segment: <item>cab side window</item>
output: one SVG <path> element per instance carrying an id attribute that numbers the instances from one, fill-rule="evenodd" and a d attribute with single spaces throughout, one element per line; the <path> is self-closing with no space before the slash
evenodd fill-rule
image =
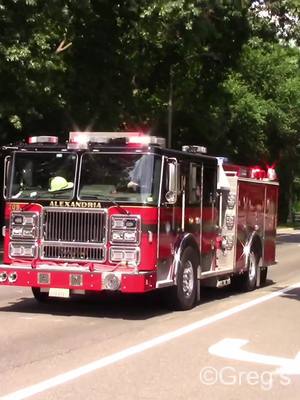
<path id="1" fill-rule="evenodd" d="M 202 165 L 200 164 L 196 164 L 192 163 L 190 164 L 189 185 L 189 195 L 188 197 L 190 206 L 191 205 L 196 204 L 200 204 L 201 200 L 202 188 Z"/>
<path id="2" fill-rule="evenodd" d="M 212 207 L 216 200 L 216 188 L 217 172 L 216 168 L 210 167 L 208 166 L 204 166 L 203 173 L 203 206 L 206 207 Z"/>

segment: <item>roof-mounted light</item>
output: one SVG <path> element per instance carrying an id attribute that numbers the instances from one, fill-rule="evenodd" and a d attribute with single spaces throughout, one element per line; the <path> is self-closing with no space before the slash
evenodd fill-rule
<path id="1" fill-rule="evenodd" d="M 182 147 L 182 151 L 186 152 L 195 153 L 207 154 L 207 148 L 205 146 L 191 145 L 185 145 L 183 146 Z"/>
<path id="2" fill-rule="evenodd" d="M 253 166 L 255 167 L 250 167 L 250 178 L 260 180 L 266 179 L 266 171 L 260 167 L 258 166 Z"/>
<path id="3" fill-rule="evenodd" d="M 56 136 L 34 136 L 28 138 L 28 143 L 31 144 L 58 144 L 58 137 Z"/>
<path id="4" fill-rule="evenodd" d="M 128 143 L 134 144 L 149 145 L 157 145 L 161 147 L 165 147 L 166 143 L 165 139 L 161 137 L 152 136 L 148 135 L 134 135 L 136 136 L 132 136 L 128 137 Z"/>
<path id="5" fill-rule="evenodd" d="M 165 139 L 160 137 L 152 136 L 137 132 L 70 132 L 69 137 L 69 147 L 86 148 L 89 143 L 93 143 L 104 144 L 118 139 L 122 140 L 123 138 L 126 144 L 147 145 L 154 144 L 165 148 Z"/>
<path id="6" fill-rule="evenodd" d="M 277 179 L 277 175 L 275 169 L 275 164 L 271 165 L 273 166 L 268 166 L 267 164 L 267 178 L 271 181 L 276 181 Z"/>

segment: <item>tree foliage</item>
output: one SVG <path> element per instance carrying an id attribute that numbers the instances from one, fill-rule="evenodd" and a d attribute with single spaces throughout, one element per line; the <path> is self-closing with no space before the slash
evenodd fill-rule
<path id="1" fill-rule="evenodd" d="M 252 161 L 255 153 L 257 158 L 262 157 L 274 159 L 281 159 L 282 149 L 295 147 L 299 140 L 300 120 L 300 98 L 299 94 L 300 82 L 299 65 L 300 59 L 298 50 L 276 44 L 267 43 L 255 37 L 244 48 L 240 60 L 239 70 L 232 71 L 225 83 L 225 87 L 231 95 L 231 100 L 229 104 L 230 114 L 228 132 L 229 145 L 227 150 L 239 155 L 242 160 L 247 158 Z"/>
<path id="2" fill-rule="evenodd" d="M 166 136 L 169 100 L 173 101 L 173 146 L 178 147 L 184 143 L 197 143 L 207 145 L 212 153 L 230 156 L 232 160 L 252 163 L 277 161 L 284 185 L 288 185 L 288 192 L 298 167 L 296 146 L 299 142 L 300 106 L 299 48 L 300 40 L 300 12 L 298 0 L 80 0 L 53 0 L 49 3 L 41 0 L 0 0 L 0 141 L 4 143 L 38 132 L 54 132 L 62 136 L 72 129 L 114 130 L 124 128 L 145 127 Z"/>
<path id="3" fill-rule="evenodd" d="M 8 0 L 2 2 L 0 6 L 0 78 L 1 82 L 0 91 L 0 125 L 2 140 L 7 140 L 18 131 L 22 132 L 35 124 L 42 129 L 46 129 L 46 125 L 51 129 L 52 119 L 65 105 L 62 93 L 66 66 L 62 59 L 55 52 L 55 48 L 65 33 L 65 25 L 68 20 L 67 8 L 62 7 L 62 1 L 53 1 L 50 8 L 46 3 L 35 0 Z"/>

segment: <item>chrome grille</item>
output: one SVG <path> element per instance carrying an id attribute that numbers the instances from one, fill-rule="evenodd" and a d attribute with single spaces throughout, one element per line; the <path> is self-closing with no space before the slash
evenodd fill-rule
<path id="1" fill-rule="evenodd" d="M 45 242 L 53 242 L 57 241 L 62 242 L 81 243 L 105 243 L 106 231 L 106 213 L 100 209 L 71 209 L 44 209 L 43 226 L 43 238 Z"/>
<path id="2" fill-rule="evenodd" d="M 54 244 L 43 244 L 41 251 L 41 259 L 61 260 L 84 261 L 101 261 L 105 259 L 105 248 L 102 246 L 86 246 L 72 245 L 62 244 L 58 245 Z"/>

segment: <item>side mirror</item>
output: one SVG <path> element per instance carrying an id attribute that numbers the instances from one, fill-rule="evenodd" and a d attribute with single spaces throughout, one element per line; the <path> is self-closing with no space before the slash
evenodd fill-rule
<path id="1" fill-rule="evenodd" d="M 4 160 L 4 170 L 3 187 L 3 195 L 4 199 L 7 199 L 8 193 L 8 182 L 10 174 L 11 158 L 11 156 L 6 156 Z"/>
<path id="2" fill-rule="evenodd" d="M 168 190 L 165 196 L 166 200 L 168 204 L 175 204 L 177 200 L 178 184 L 178 167 L 177 160 L 172 158 L 168 159 Z"/>

